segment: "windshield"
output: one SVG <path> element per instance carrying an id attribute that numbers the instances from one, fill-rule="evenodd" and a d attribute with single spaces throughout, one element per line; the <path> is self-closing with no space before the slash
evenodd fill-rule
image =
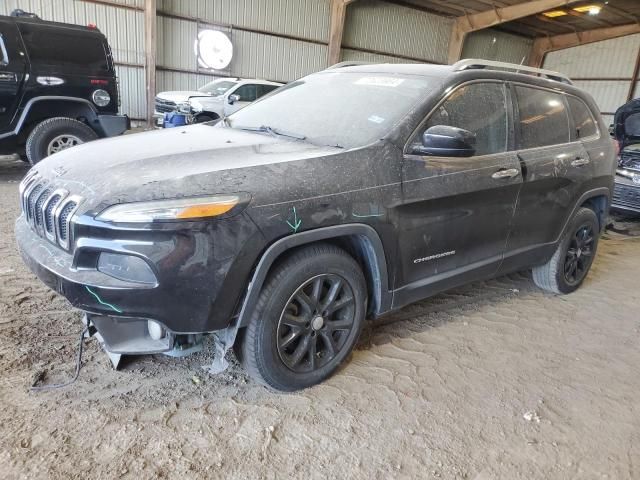
<path id="1" fill-rule="evenodd" d="M 199 92 L 205 93 L 215 97 L 225 94 L 228 90 L 237 84 L 237 82 L 231 81 L 222 81 L 218 80 L 209 83 L 198 89 Z"/>
<path id="2" fill-rule="evenodd" d="M 435 81 L 431 78 L 390 73 L 366 73 L 326 71 L 298 80 L 282 87 L 275 93 L 235 113 L 228 118 L 227 124 L 233 128 L 259 129 L 267 126 L 273 131 L 281 131 L 316 144 L 336 146 L 350 148 L 367 145 L 385 136 L 397 123 L 426 98 Z"/>

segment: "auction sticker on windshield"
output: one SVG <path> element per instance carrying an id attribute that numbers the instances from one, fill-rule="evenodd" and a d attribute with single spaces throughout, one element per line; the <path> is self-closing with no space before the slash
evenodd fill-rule
<path id="1" fill-rule="evenodd" d="M 405 79 L 390 77 L 362 77 L 353 84 L 362 85 L 376 86 L 389 87 L 396 87 L 403 83 Z"/>

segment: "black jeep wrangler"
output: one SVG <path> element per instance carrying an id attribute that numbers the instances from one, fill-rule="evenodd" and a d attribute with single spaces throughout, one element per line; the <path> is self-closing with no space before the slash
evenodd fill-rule
<path id="1" fill-rule="evenodd" d="M 616 167 L 614 147 L 592 98 L 556 72 L 468 59 L 452 66 L 418 65 L 365 65 L 334 68 L 296 80 L 219 122 L 103 140 L 54 155 L 32 168 L 20 186 L 23 213 L 16 223 L 16 235 L 24 260 L 40 279 L 86 313 L 85 321 L 103 338 L 105 348 L 113 355 L 184 351 L 194 347 L 205 333 L 213 333 L 218 362 L 232 345 L 252 376 L 275 389 L 294 390 L 316 384 L 332 374 L 353 348 L 366 318 L 379 316 L 455 286 L 529 268 L 537 285 L 560 295 L 577 290 L 589 271 L 608 212 Z"/>
<path id="2" fill-rule="evenodd" d="M 45 21 L 21 12 L 9 17 L 0 16 L 0 154 L 20 153 L 21 158 L 35 164 L 47 156 L 73 146 L 99 138 L 119 135 L 129 128 L 129 118 L 118 114 L 119 101 L 116 75 L 110 47 L 105 36 L 93 26 L 86 27 Z"/>

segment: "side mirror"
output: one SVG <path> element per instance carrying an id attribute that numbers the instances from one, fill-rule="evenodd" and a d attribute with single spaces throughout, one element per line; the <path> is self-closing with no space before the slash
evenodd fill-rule
<path id="1" fill-rule="evenodd" d="M 241 97 L 240 96 L 236 94 L 231 94 L 233 95 L 229 95 L 228 100 L 228 104 L 232 105 L 237 102 L 240 101 Z"/>
<path id="2" fill-rule="evenodd" d="M 422 140 L 422 145 L 415 145 L 413 149 L 415 154 L 422 155 L 449 157 L 472 157 L 475 153 L 476 135 L 469 131 L 454 127 L 442 125 L 438 125 L 429 128 L 424 132 Z"/>

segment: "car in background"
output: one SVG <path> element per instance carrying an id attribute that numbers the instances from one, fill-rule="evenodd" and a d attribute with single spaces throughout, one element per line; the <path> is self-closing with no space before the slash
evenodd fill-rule
<path id="1" fill-rule="evenodd" d="M 611 209 L 628 214 L 640 215 L 640 99 L 635 99 L 622 106 L 616 111 L 612 131 L 619 148 L 618 167 L 616 171 L 614 193 Z"/>
<path id="2" fill-rule="evenodd" d="M 165 114 L 170 113 L 180 113 L 187 116 L 187 123 L 201 123 L 225 117 L 239 110 L 254 101 L 282 86 L 281 83 L 255 79 L 225 78 L 212 81 L 196 91 L 169 91 L 159 93 L 156 97 L 155 110 L 156 126 L 163 127 Z"/>
<path id="3" fill-rule="evenodd" d="M 107 38 L 93 25 L 83 26 L 46 21 L 16 9 L 11 16 L 0 16 L 0 154 L 18 153 L 22 159 L 33 164 L 54 153 L 95 139 L 120 135 L 130 127 L 129 117 L 118 114 L 119 106 L 118 87 L 114 63 Z"/>

